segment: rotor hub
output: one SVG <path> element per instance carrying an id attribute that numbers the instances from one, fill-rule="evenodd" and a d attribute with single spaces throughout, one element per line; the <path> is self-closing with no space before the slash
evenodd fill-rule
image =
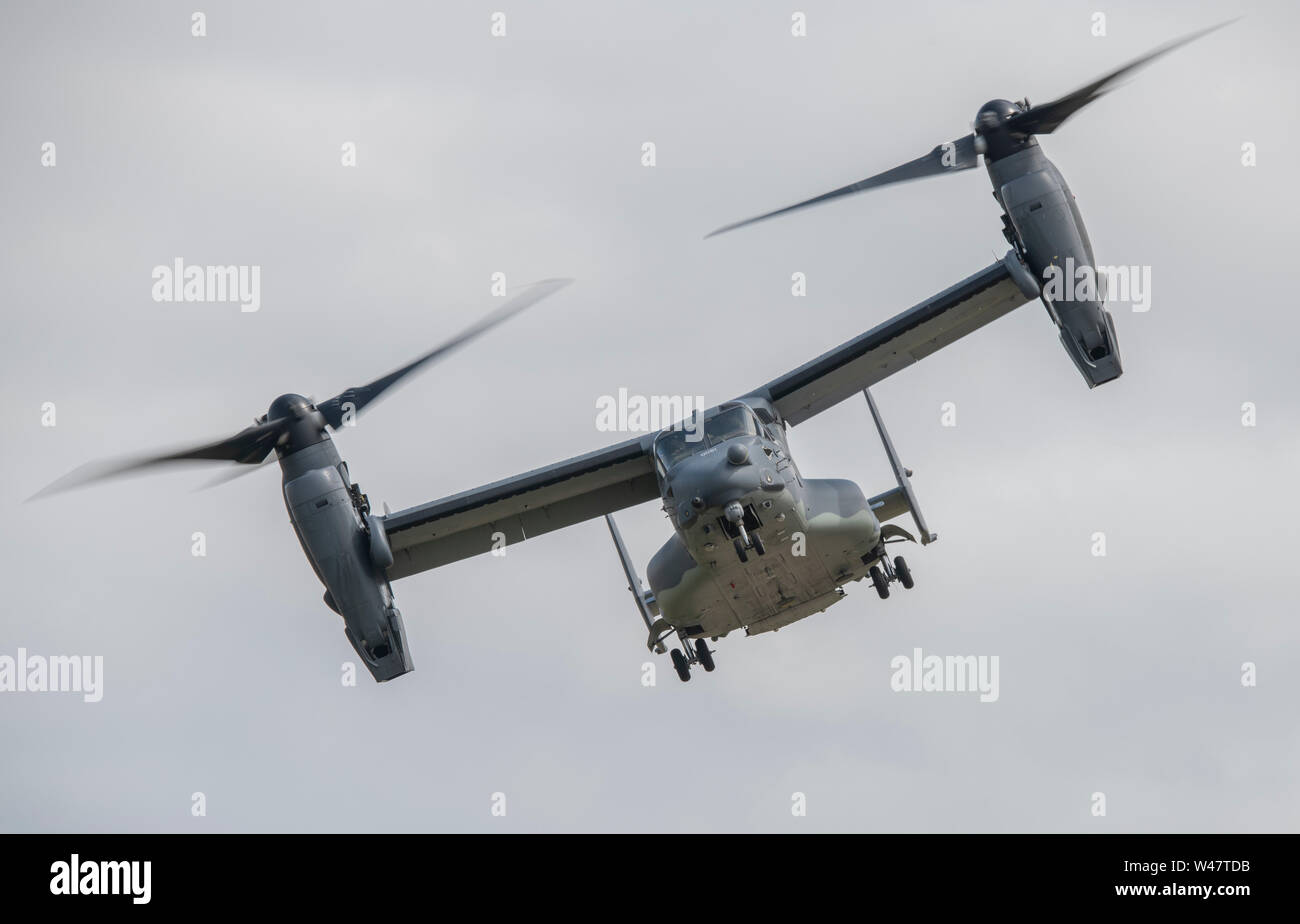
<path id="1" fill-rule="evenodd" d="M 271 421 L 283 421 L 284 433 L 276 445 L 277 454 L 281 457 L 329 438 L 326 418 L 306 397 L 295 394 L 285 394 L 276 398 L 269 407 L 266 420 Z"/>
<path id="2" fill-rule="evenodd" d="M 977 113 L 973 125 L 977 151 L 989 161 L 995 161 L 1038 144 L 1032 135 L 1020 129 L 1014 118 L 1027 111 L 1027 106 L 1004 99 L 994 99 L 984 104 Z"/>
<path id="3" fill-rule="evenodd" d="M 1010 117 L 1021 111 L 1020 107 L 1008 100 L 1002 99 L 996 99 L 986 102 L 977 112 L 974 122 L 974 129 L 977 134 L 984 134 L 1001 128 Z"/>
<path id="4" fill-rule="evenodd" d="M 274 399 L 269 408 L 265 419 L 269 420 L 290 419 L 301 419 L 309 414 L 313 408 L 311 403 L 303 396 L 295 394 L 284 394 Z"/>

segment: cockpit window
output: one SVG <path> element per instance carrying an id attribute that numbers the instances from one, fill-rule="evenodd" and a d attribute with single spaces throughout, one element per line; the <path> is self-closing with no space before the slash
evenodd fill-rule
<path id="1" fill-rule="evenodd" d="M 661 433 L 655 443 L 656 456 L 665 469 L 670 469 L 683 458 L 696 452 L 739 436 L 758 434 L 758 425 L 750 409 L 742 405 L 734 405 L 704 422 L 702 436 L 698 431 L 675 428 Z"/>
<path id="2" fill-rule="evenodd" d="M 752 414 L 747 407 L 733 406 L 705 422 L 705 433 L 711 445 L 739 436 L 757 434 L 756 424 Z"/>
<path id="3" fill-rule="evenodd" d="M 663 432 L 657 439 L 655 445 L 656 455 L 665 468 L 671 468 L 681 459 L 706 445 L 702 440 L 693 442 L 687 440 L 688 434 L 684 431 L 679 429 Z"/>

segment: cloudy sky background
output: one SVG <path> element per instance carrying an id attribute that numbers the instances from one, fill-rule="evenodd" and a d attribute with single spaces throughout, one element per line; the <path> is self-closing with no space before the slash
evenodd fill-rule
<path id="1" fill-rule="evenodd" d="M 104 655 L 104 701 L 54 693 L 0 695 L 0 831 L 1288 831 L 1300 826 L 1295 462 L 1300 443 L 1294 307 L 1298 10 L 1285 2 L 1111 4 L 1106 38 L 1090 35 L 1092 4 L 806 3 L 809 36 L 789 37 L 791 4 L 493 3 L 481 4 L 206 4 L 208 37 L 190 37 L 189 9 L 170 4 L 7 4 L 0 16 L 3 348 L 0 653 Z M 337 442 L 364 490 L 397 510 L 621 440 L 595 430 L 595 398 L 618 390 L 733 398 L 984 267 L 1006 249 L 983 170 L 889 189 L 705 242 L 712 227 L 868 176 L 959 136 L 989 97 L 1050 99 L 1169 39 L 1244 12 L 1246 19 L 1161 61 L 1042 142 L 1076 192 L 1100 262 L 1152 266 L 1152 310 L 1115 306 L 1125 376 L 1089 393 L 1036 302 L 881 385 L 875 393 L 940 543 L 908 553 L 918 586 L 883 602 L 859 584 L 839 606 L 775 634 L 719 642 L 717 671 L 681 685 L 661 657 L 656 687 L 641 686 L 645 635 L 599 520 L 395 584 L 417 670 L 389 684 L 340 685 L 340 663 L 355 658 L 295 540 L 271 469 L 205 493 L 206 469 L 119 482 L 24 505 L 38 487 L 89 459 L 219 437 L 243 426 L 286 390 L 325 396 L 389 370 L 493 308 L 489 280 L 574 276 L 578 283 L 394 393 Z M 864 403 L 852 400 L 790 433 L 805 474 L 856 479 L 870 495 L 893 484 Z M 174 260 L 262 266 L 262 309 L 152 302 L 150 270 Z M 913 650 L 1001 657 L 1001 698 L 891 692 L 889 659 Z M 641 570 L 670 530 L 655 504 L 618 517 Z M 506 10 L 508 37 L 489 37 L 492 10 Z M 808 297 L 790 297 L 791 272 L 807 273 Z M 1259 687 L 1241 687 L 1242 662 L 1257 662 Z M 42 142 L 57 143 L 57 168 L 39 166 Z M 1242 402 L 1258 404 L 1258 427 L 1241 427 Z M 192 532 L 207 533 L 207 558 L 190 556 Z M 657 144 L 658 167 L 640 166 L 642 142 Z M 808 817 L 791 817 L 791 793 L 807 794 Z M 958 426 L 940 427 L 942 403 L 956 402 Z M 358 167 L 339 165 L 345 141 L 358 144 Z M 1244 141 L 1258 145 L 1258 167 L 1240 165 Z M 207 817 L 190 817 L 194 791 L 207 794 Z M 57 428 L 39 425 L 45 401 L 57 404 Z M 1092 557 L 1093 532 L 1107 533 L 1108 557 Z M 496 791 L 507 794 L 507 818 L 488 814 Z M 1106 818 L 1088 812 L 1096 791 L 1107 794 Z"/>

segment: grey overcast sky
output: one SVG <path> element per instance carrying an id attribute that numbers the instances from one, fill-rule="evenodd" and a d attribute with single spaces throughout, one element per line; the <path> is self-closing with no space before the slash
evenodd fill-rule
<path id="1" fill-rule="evenodd" d="M 103 701 L 56 693 L 0 693 L 0 831 L 1288 831 L 1300 827 L 1300 630 L 1295 601 L 1300 400 L 1296 386 L 1297 6 L 1286 2 L 1106 3 L 1106 36 L 1092 35 L 1093 3 L 567 2 L 258 4 L 205 1 L 207 36 L 191 36 L 190 8 L 172 3 L 5 3 L 0 13 L 3 352 L 0 653 L 103 655 Z M 595 429 L 595 399 L 618 391 L 732 398 L 979 270 L 1007 249 L 983 170 L 894 187 L 705 242 L 712 227 L 876 173 L 960 135 L 987 98 L 1048 100 L 1167 40 L 1242 13 L 1245 19 L 1160 61 L 1042 142 L 1075 191 L 1101 263 L 1151 266 L 1151 310 L 1114 306 L 1126 374 L 1090 393 L 1036 302 L 881 384 L 876 394 L 939 542 L 909 554 L 918 587 L 884 602 L 859 584 L 839 606 L 778 633 L 717 643 L 718 670 L 681 685 L 661 657 L 657 685 L 643 687 L 644 635 L 603 523 L 596 521 L 396 583 L 417 670 L 389 684 L 341 685 L 341 663 L 355 658 L 292 534 L 271 468 L 205 493 L 206 469 L 116 482 L 25 505 L 26 496 L 83 461 L 233 433 L 285 390 L 325 396 L 392 368 L 493 308 L 489 280 L 574 276 L 578 282 L 400 389 L 337 442 L 364 490 L 397 510 L 624 439 Z M 893 485 L 863 402 L 851 401 L 790 431 L 805 475 L 853 478 L 871 495 Z M 261 266 L 262 309 L 152 301 L 151 269 L 175 260 Z M 890 658 L 914 650 L 1000 657 L 1000 698 L 891 692 Z M 641 570 L 670 530 L 654 503 L 618 517 Z M 807 13 L 807 37 L 790 36 L 792 9 Z M 507 37 L 489 36 L 492 11 L 507 13 Z M 807 274 L 807 297 L 791 297 L 791 273 Z M 506 793 L 507 817 L 491 817 L 492 793 Z M 206 533 L 207 557 L 191 556 L 193 532 Z M 356 143 L 357 167 L 340 165 L 343 143 Z M 1242 686 L 1242 663 L 1256 663 L 1258 686 Z M 41 167 L 43 143 L 56 143 L 56 167 Z M 944 402 L 956 404 L 957 426 L 940 426 Z M 645 141 L 657 145 L 657 166 L 640 165 Z M 807 817 L 791 815 L 794 792 L 807 795 Z M 205 793 L 207 816 L 191 815 L 192 793 Z"/>

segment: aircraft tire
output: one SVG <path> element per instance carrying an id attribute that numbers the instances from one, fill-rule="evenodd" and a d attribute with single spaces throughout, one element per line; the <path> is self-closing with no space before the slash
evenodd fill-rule
<path id="1" fill-rule="evenodd" d="M 914 579 L 907 564 L 902 556 L 897 556 L 894 561 L 895 570 L 903 587 L 910 590 L 914 587 Z"/>
<path id="2" fill-rule="evenodd" d="M 675 670 L 680 679 L 684 682 L 690 681 L 689 664 L 685 656 L 680 649 L 675 648 L 669 653 Z"/>
<path id="3" fill-rule="evenodd" d="M 881 599 L 887 599 L 890 594 L 888 583 L 883 573 L 877 565 L 870 568 L 869 572 L 873 585 Z"/>

